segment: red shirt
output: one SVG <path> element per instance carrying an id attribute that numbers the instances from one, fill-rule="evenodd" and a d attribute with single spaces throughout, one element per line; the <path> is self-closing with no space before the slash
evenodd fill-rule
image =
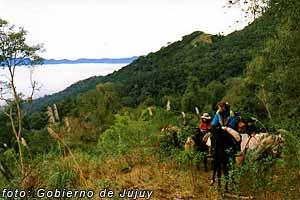
<path id="1" fill-rule="evenodd" d="M 206 131 L 211 128 L 211 121 L 203 122 L 201 119 L 199 127 L 201 131 Z"/>

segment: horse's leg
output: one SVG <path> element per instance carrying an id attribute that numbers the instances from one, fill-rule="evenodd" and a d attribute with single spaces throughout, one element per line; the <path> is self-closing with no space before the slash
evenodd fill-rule
<path id="1" fill-rule="evenodd" d="M 213 175 L 212 179 L 210 183 L 210 186 L 214 186 L 213 185 L 215 181 L 216 171 L 217 170 L 213 169 Z"/>
<path id="2" fill-rule="evenodd" d="M 216 159 L 214 160 L 213 171 L 213 175 L 210 185 L 211 186 L 214 184 L 217 171 L 219 167 L 218 168 L 218 163 Z"/>
<path id="3" fill-rule="evenodd" d="M 211 154 L 209 157 L 208 155 L 208 160 L 209 168 L 212 169 L 213 169 L 213 167 L 215 162 L 214 158 L 215 159 Z"/>
<path id="4" fill-rule="evenodd" d="M 196 166 L 197 170 L 200 170 L 200 165 L 201 163 L 198 159 L 197 157 L 196 162 Z M 198 151 L 197 154 L 199 153 Z"/>
<path id="5" fill-rule="evenodd" d="M 207 165 L 208 161 L 208 156 L 206 153 L 204 156 L 204 165 L 205 171 L 206 173 L 208 169 Z"/>
<path id="6" fill-rule="evenodd" d="M 221 168 L 222 170 L 221 165 L 223 163 L 220 162 L 218 166 L 217 172 L 218 186 L 218 190 L 220 190 L 221 186 L 221 179 L 222 173 Z"/>
<path id="7" fill-rule="evenodd" d="M 223 166 L 223 170 L 225 182 L 225 191 L 228 191 L 228 187 L 229 175 L 229 159 L 225 159 L 227 160 L 224 160 Z"/>
<path id="8" fill-rule="evenodd" d="M 173 134 L 173 141 L 176 148 L 180 147 L 179 146 L 179 143 L 177 133 L 176 131 L 173 131 L 172 136 Z"/>
<path id="9" fill-rule="evenodd" d="M 208 148 L 208 155 L 210 158 L 211 154 L 211 146 L 208 146 L 207 150 Z"/>

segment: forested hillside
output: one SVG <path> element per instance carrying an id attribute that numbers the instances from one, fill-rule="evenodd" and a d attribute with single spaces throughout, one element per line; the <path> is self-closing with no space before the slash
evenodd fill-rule
<path id="1" fill-rule="evenodd" d="M 189 79 L 197 79 L 195 83 L 201 88 L 207 86 L 210 82 L 215 81 L 225 84 L 225 80 L 237 76 L 242 75 L 247 63 L 257 55 L 263 48 L 266 41 L 274 32 L 278 19 L 266 14 L 265 16 L 260 18 L 243 30 L 234 32 L 226 36 L 208 34 L 198 31 L 183 37 L 181 41 L 174 42 L 166 47 L 163 47 L 157 52 L 142 56 L 124 68 L 105 77 L 93 77 L 84 81 L 74 84 L 65 90 L 56 94 L 35 100 L 31 106 L 32 110 L 36 110 L 58 101 L 67 96 L 71 96 L 95 88 L 97 83 L 110 82 L 122 83 L 123 103 L 127 106 L 136 106 L 146 100 L 162 106 L 162 99 L 166 96 L 172 96 L 178 101 L 173 104 L 180 104 L 180 97 L 186 90 Z M 176 106 L 179 111 L 181 107 Z"/>
<path id="2" fill-rule="evenodd" d="M 40 187 L 49 190 L 91 190 L 96 193 L 93 199 L 98 199 L 97 192 L 106 189 L 117 193 L 127 189 L 142 189 L 152 191 L 151 199 L 226 199 L 225 194 L 236 199 L 295 199 L 299 198 L 300 172 L 300 122 L 300 66 L 300 2 L 296 0 L 269 0 L 267 10 L 251 24 L 242 30 L 234 32 L 226 36 L 209 34 L 197 31 L 155 52 L 141 57 L 122 69 L 103 77 L 94 77 L 77 83 L 59 93 L 36 100 L 29 106 L 30 100 L 11 101 L 0 115 L 0 139 L 3 144 L 0 148 L 0 188 L 16 188 L 31 192 L 30 199 L 36 199 L 35 193 Z M 216 104 L 221 100 L 229 102 L 233 111 L 238 111 L 245 126 L 253 128 L 250 132 L 242 132 L 253 138 L 263 132 L 274 142 L 266 141 L 259 150 L 260 156 L 254 156 L 250 150 L 244 152 L 246 156 L 242 166 L 230 165 L 230 171 L 227 178 L 222 178 L 223 187 L 209 186 L 212 175 L 211 171 L 206 172 L 202 161 L 211 153 L 197 149 L 187 150 L 187 137 L 197 139 L 200 115 L 205 112 L 212 116 L 216 111 Z M 18 138 L 12 126 L 16 129 L 21 126 L 22 138 Z M 229 179 L 229 190 L 223 184 Z M 22 118 L 19 111 L 17 105 L 21 105 Z M 271 151 L 276 147 L 276 156 Z M 117 195 L 113 199 L 121 199 Z"/>

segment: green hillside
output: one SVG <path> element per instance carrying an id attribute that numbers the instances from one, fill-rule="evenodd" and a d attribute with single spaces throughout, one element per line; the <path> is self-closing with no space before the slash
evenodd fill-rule
<path id="1" fill-rule="evenodd" d="M 161 99 L 165 96 L 175 96 L 182 95 L 186 89 L 188 77 L 193 76 L 197 77 L 199 86 L 203 87 L 215 80 L 223 82 L 230 77 L 234 77 L 242 74 L 248 62 L 264 48 L 265 41 L 273 34 L 277 20 L 267 15 L 266 15 L 240 31 L 234 32 L 226 36 L 215 35 L 211 35 L 198 31 L 183 37 L 181 41 L 174 42 L 166 47 L 162 47 L 159 51 L 140 57 L 132 63 L 118 71 L 104 77 L 93 77 L 75 84 L 63 91 L 56 94 L 47 96 L 34 101 L 32 107 L 33 110 L 37 110 L 44 106 L 52 104 L 66 97 L 78 94 L 94 88 L 97 83 L 106 82 L 117 82 L 122 83 L 122 87 L 121 91 L 124 92 L 124 102 L 126 105 L 135 106 L 149 98 L 153 99 L 155 103 L 160 104 Z"/>
<path id="2" fill-rule="evenodd" d="M 271 36 L 275 24 L 275 20 L 260 19 L 243 30 L 235 32 L 227 36 L 221 36 L 209 35 L 202 32 L 195 32 L 187 36 L 184 36 L 182 40 L 163 48 L 159 51 L 140 58 L 130 65 L 123 69 L 104 78 L 105 81 L 121 81 L 124 85 L 126 94 L 136 100 L 136 105 L 150 96 L 156 100 L 160 99 L 166 95 L 182 95 L 186 89 L 188 77 L 193 76 L 197 77 L 199 86 L 201 87 L 205 86 L 214 80 L 224 82 L 227 78 L 241 75 L 248 62 L 262 49 L 266 39 Z M 207 41 L 201 38 L 209 38 Z"/>

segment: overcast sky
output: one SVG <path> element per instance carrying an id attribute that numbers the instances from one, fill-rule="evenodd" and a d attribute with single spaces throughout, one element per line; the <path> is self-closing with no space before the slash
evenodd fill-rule
<path id="1" fill-rule="evenodd" d="M 15 25 L 24 27 L 28 32 L 28 41 L 33 44 L 42 43 L 47 51 L 41 55 L 46 58 L 53 58 L 58 59 L 65 58 L 70 59 L 83 58 L 99 58 L 108 57 L 113 58 L 143 55 L 159 50 L 162 46 L 166 46 L 168 42 L 173 42 L 181 39 L 182 36 L 186 35 L 198 30 L 213 34 L 217 34 L 223 32 L 227 33 L 236 28 L 240 28 L 244 25 L 234 23 L 242 17 L 240 9 L 230 10 L 223 8 L 225 4 L 225 0 L 0 0 L 0 18 L 4 19 Z"/>

